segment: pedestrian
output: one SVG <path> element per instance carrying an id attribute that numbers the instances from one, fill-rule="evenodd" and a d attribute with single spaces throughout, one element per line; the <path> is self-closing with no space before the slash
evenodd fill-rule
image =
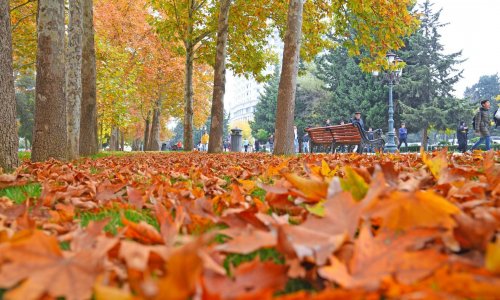
<path id="1" fill-rule="evenodd" d="M 368 140 L 372 141 L 373 139 L 374 141 L 374 133 L 372 127 L 369 127 L 368 131 L 367 132 L 367 136 Z M 367 150 L 369 153 L 373 152 L 373 149 L 371 145 L 369 145 L 367 149 Z"/>
<path id="2" fill-rule="evenodd" d="M 457 126 L 457 132 L 458 150 L 463 153 L 465 153 L 467 149 L 467 141 L 468 127 L 466 126 L 464 121 L 461 121 L 459 124 L 458 128 Z"/>
<path id="3" fill-rule="evenodd" d="M 356 124 L 354 123 L 358 123 L 360 125 L 361 129 L 365 130 L 364 129 L 364 123 L 361 117 L 361 112 L 357 111 L 356 113 L 355 111 L 354 118 L 351 119 L 351 123 Z"/>
<path id="4" fill-rule="evenodd" d="M 480 139 L 472 146 L 471 151 L 477 149 L 478 146 L 484 142 L 486 151 L 490 150 L 491 137 L 490 136 L 490 117 L 489 113 L 490 105 L 490 101 L 485 99 L 486 100 L 481 100 L 480 105 L 481 105 L 479 110 L 476 114 L 473 120 L 474 130 L 476 134 L 480 136 Z"/>
<path id="5" fill-rule="evenodd" d="M 227 152 L 229 148 L 229 142 L 226 138 L 223 143 L 224 152 Z"/>
<path id="6" fill-rule="evenodd" d="M 255 139 L 254 148 L 254 152 L 259 152 L 260 150 L 260 143 L 258 139 Z"/>
<path id="7" fill-rule="evenodd" d="M 331 126 L 331 123 L 330 119 L 326 119 L 324 123 L 325 128 L 326 127 Z"/>
<path id="8" fill-rule="evenodd" d="M 248 152 L 249 143 L 248 139 L 244 138 L 246 139 L 243 140 L 244 152 Z"/>
<path id="9" fill-rule="evenodd" d="M 309 143 L 310 139 L 308 133 L 306 132 L 303 136 L 302 138 L 303 152 L 306 153 L 310 152 L 309 147 Z"/>
<path id="10" fill-rule="evenodd" d="M 268 140 L 270 151 L 272 154 L 274 147 L 274 136 L 272 133 L 271 135 L 268 139 Z"/>
<path id="11" fill-rule="evenodd" d="M 399 129 L 399 140 L 398 149 L 399 151 L 401 146 L 404 142 L 405 143 L 405 147 L 408 152 L 407 136 L 408 136 L 407 128 L 405 127 L 405 123 L 401 123 L 401 127 Z"/>
<path id="12" fill-rule="evenodd" d="M 201 138 L 202 151 L 208 151 L 209 135 L 205 132 L 204 132 Z"/>

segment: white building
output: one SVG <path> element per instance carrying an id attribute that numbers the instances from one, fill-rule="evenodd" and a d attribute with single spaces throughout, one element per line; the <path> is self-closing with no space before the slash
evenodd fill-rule
<path id="1" fill-rule="evenodd" d="M 232 71 L 227 70 L 226 77 L 226 89 L 224 99 L 226 109 L 230 114 L 229 124 L 236 121 L 253 121 L 254 117 L 255 106 L 257 105 L 260 94 L 264 91 L 264 83 L 258 83 L 252 78 L 246 78 L 242 76 L 235 75 Z M 269 47 L 277 53 L 280 60 L 282 59 L 283 47 L 283 43 L 276 33 L 269 41 Z M 269 66 L 269 72 L 273 72 L 275 67 Z"/>

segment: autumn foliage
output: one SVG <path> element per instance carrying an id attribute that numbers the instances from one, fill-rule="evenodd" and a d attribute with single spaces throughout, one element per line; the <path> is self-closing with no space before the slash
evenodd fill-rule
<path id="1" fill-rule="evenodd" d="M 500 178 L 499 153 L 460 155 L 437 152 L 423 155 L 305 155 L 297 157 L 277 157 L 264 154 L 224 154 L 212 155 L 197 153 L 139 154 L 78 160 L 71 163 L 52 161 L 41 163 L 24 163 L 14 175 L 0 174 L 0 191 L 35 184 L 41 184 L 41 193 L 17 204 L 7 197 L 0 197 L 0 287 L 5 299 L 48 299 L 58 297 L 71 299 L 271 299 L 500 299 Z"/>

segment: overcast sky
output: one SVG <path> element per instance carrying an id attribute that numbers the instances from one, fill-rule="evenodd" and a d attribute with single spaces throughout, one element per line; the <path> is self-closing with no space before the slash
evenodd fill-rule
<path id="1" fill-rule="evenodd" d="M 449 24 L 441 29 L 442 41 L 446 53 L 450 53 L 462 50 L 463 58 L 468 59 L 461 65 L 464 70 L 463 77 L 455 86 L 456 91 L 455 94 L 461 97 L 466 87 L 471 86 L 479 80 L 480 76 L 500 73 L 500 0 L 430 0 L 434 3 L 433 10 L 443 9 L 441 15 L 440 22 Z M 424 0 L 419 0 L 420 4 Z"/>

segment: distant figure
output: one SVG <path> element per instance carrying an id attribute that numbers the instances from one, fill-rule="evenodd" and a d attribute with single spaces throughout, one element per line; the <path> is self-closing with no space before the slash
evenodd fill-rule
<path id="1" fill-rule="evenodd" d="M 372 127 L 369 127 L 368 131 L 367 132 L 367 136 L 368 140 L 374 140 L 374 133 Z M 367 149 L 369 153 L 373 152 L 372 146 L 370 144 Z"/>
<path id="2" fill-rule="evenodd" d="M 325 123 L 324 121 L 324 126 L 326 127 L 331 126 L 331 122 L 330 119 L 326 119 Z"/>
<path id="3" fill-rule="evenodd" d="M 226 138 L 223 143 L 224 152 L 227 152 L 229 149 L 229 142 Z"/>
<path id="4" fill-rule="evenodd" d="M 254 148 L 254 152 L 259 152 L 260 150 L 260 143 L 258 139 L 255 139 Z"/>
<path id="5" fill-rule="evenodd" d="M 303 135 L 302 140 L 303 152 L 306 153 L 310 152 L 309 147 L 309 143 L 310 139 L 308 134 L 307 132 Z"/>
<path id="6" fill-rule="evenodd" d="M 467 141 L 468 127 L 466 126 L 464 121 L 461 121 L 458 127 L 457 128 L 457 133 L 458 149 L 460 152 L 465 153 L 467 149 Z"/>
<path id="7" fill-rule="evenodd" d="M 345 123 L 345 122 L 342 118 L 339 123 L 340 125 L 344 125 Z"/>
<path id="8" fill-rule="evenodd" d="M 483 100 L 480 103 L 481 105 L 480 110 L 476 114 L 474 118 L 474 128 L 476 135 L 480 135 L 480 139 L 472 146 L 471 150 L 475 150 L 481 144 L 484 142 L 486 147 L 485 146 L 486 151 L 490 150 L 491 137 L 490 134 L 490 117 L 489 113 L 490 105 L 490 100 Z"/>
<path id="9" fill-rule="evenodd" d="M 183 149 L 183 145 L 181 141 L 179 140 L 177 144 L 177 150 L 182 150 Z"/>
<path id="10" fill-rule="evenodd" d="M 361 112 L 357 111 L 356 113 L 355 111 L 354 117 L 355 118 L 351 119 L 351 123 L 358 123 L 363 130 L 364 130 L 364 123 L 361 117 Z"/>
<path id="11" fill-rule="evenodd" d="M 244 152 L 248 152 L 249 143 L 248 139 L 244 138 L 246 139 L 243 140 Z"/>
<path id="12" fill-rule="evenodd" d="M 268 140 L 270 149 L 271 154 L 272 153 L 274 148 L 274 135 L 271 135 Z"/>
<path id="13" fill-rule="evenodd" d="M 208 151 L 209 136 L 205 131 L 201 138 L 201 143 L 202 147 L 201 151 Z"/>
<path id="14" fill-rule="evenodd" d="M 407 128 L 405 127 L 405 123 L 401 123 L 401 128 L 399 128 L 399 140 L 398 151 L 403 143 L 404 141 L 406 149 L 407 150 L 408 150 L 407 137 Z"/>

